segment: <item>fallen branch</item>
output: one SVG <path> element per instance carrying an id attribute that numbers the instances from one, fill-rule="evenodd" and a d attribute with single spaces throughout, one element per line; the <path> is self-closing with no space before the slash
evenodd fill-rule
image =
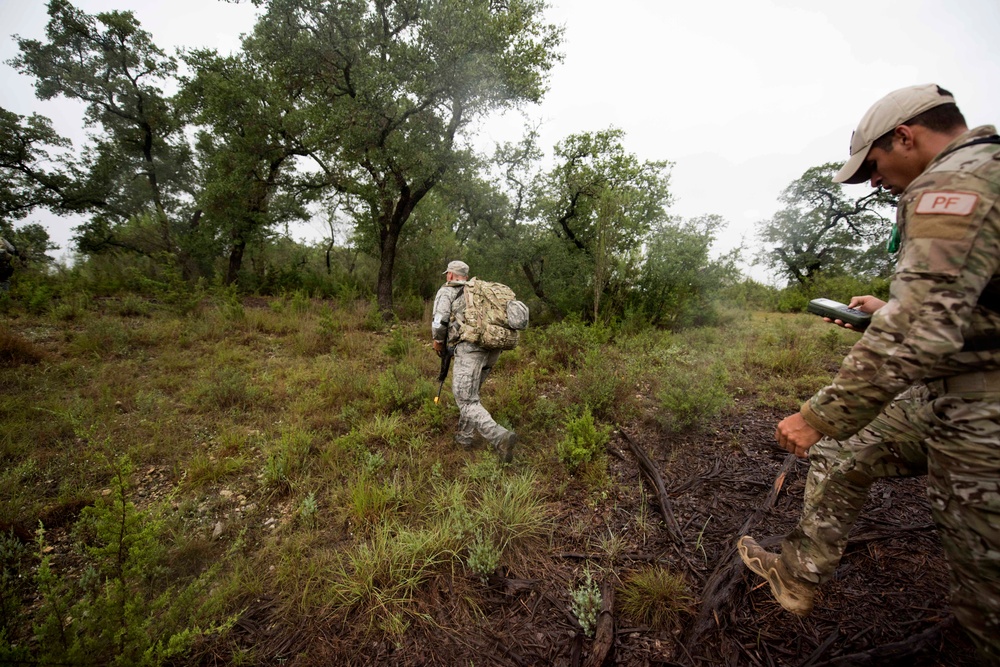
<path id="1" fill-rule="evenodd" d="M 955 624 L 954 616 L 950 616 L 932 626 L 925 631 L 901 641 L 887 644 L 863 651 L 838 657 L 824 662 L 815 664 L 814 667 L 838 667 L 912 663 L 907 658 L 912 658 L 939 645 L 944 632 Z"/>
<path id="2" fill-rule="evenodd" d="M 623 429 L 619 428 L 619 432 L 637 458 L 642 473 L 653 487 L 658 500 L 659 508 L 667 526 L 668 531 L 676 544 L 683 547 L 684 543 L 683 535 L 673 513 L 662 477 L 649 457 L 632 439 Z"/>
<path id="3" fill-rule="evenodd" d="M 737 582 L 742 580 L 742 562 L 737 552 L 736 541 L 740 536 L 746 534 L 751 526 L 755 524 L 765 512 L 773 507 L 783 486 L 789 471 L 794 465 L 797 457 L 788 453 L 766 499 L 747 519 L 735 535 L 729 548 L 717 567 L 706 581 L 702 598 L 702 604 L 697 617 L 685 641 L 686 645 L 697 646 L 703 634 L 718 624 L 718 611 L 732 598 L 732 591 Z M 763 548 L 781 541 L 779 536 L 758 541 Z"/>
<path id="4" fill-rule="evenodd" d="M 601 586 L 601 609 L 596 623 L 595 636 L 590 653 L 583 667 L 600 667 L 609 659 L 609 653 L 613 647 L 615 637 L 614 614 L 615 589 L 612 583 L 605 581 Z"/>

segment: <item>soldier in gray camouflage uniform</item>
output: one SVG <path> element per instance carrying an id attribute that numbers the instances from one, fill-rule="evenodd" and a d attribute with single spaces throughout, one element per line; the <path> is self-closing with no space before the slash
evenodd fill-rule
<path id="1" fill-rule="evenodd" d="M 468 342 L 460 342 L 459 337 L 465 309 L 464 287 L 468 279 L 469 269 L 467 264 L 457 260 L 449 263 L 446 272 L 446 283 L 439 290 L 435 298 L 432 319 L 432 338 L 435 351 L 442 355 L 446 346 L 454 351 L 452 385 L 453 394 L 460 411 L 459 429 L 455 440 L 464 447 L 472 447 L 476 430 L 495 448 L 504 464 L 512 460 L 516 437 L 515 433 L 498 424 L 480 402 L 479 391 L 499 357 L 501 350 L 488 350 Z"/>
<path id="2" fill-rule="evenodd" d="M 747 567 L 766 578 L 775 597 L 790 612 L 809 613 L 816 585 L 827 578 L 841 555 L 847 534 L 874 477 L 927 473 L 931 507 L 953 575 L 952 604 L 955 615 L 989 663 L 1000 663 L 1000 139 L 991 125 L 969 130 L 950 93 L 932 84 L 901 89 L 883 98 L 868 111 L 852 137 L 851 157 L 834 180 L 883 187 L 900 196 L 897 214 L 900 252 L 888 303 L 872 305 L 872 323 L 844 361 L 836 378 L 777 426 L 776 438 L 783 448 L 812 460 L 800 526 L 785 539 L 780 556 L 763 550 L 750 536 L 742 536 L 737 545 Z"/>

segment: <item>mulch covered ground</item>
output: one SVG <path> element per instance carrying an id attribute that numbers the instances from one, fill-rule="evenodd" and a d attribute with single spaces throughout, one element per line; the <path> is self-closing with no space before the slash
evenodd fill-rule
<path id="1" fill-rule="evenodd" d="M 228 638 L 255 649 L 257 658 L 289 665 L 636 665 L 916 665 L 956 666 L 976 664 L 974 649 L 952 618 L 947 604 L 948 570 L 931 519 L 922 479 L 881 480 L 874 485 L 835 579 L 822 587 L 812 616 L 802 619 L 784 611 L 771 597 L 766 584 L 744 568 L 735 550 L 735 539 L 746 530 L 764 544 L 774 544 L 796 524 L 808 465 L 787 455 L 772 443 L 778 414 L 756 413 L 754 417 L 729 423 L 710 434 L 665 436 L 653 427 L 633 426 L 614 436 L 608 447 L 611 478 L 606 497 L 594 498 L 592 488 L 570 477 L 556 502 L 556 531 L 544 557 L 498 573 L 486 586 L 470 581 L 464 572 L 438 578 L 420 601 L 420 615 L 400 641 L 373 634 L 362 636 L 350 619 L 317 619 L 291 628 L 273 615 L 267 600 L 251 606 Z M 655 564 L 684 575 L 694 599 L 670 628 L 653 629 L 626 617 L 617 606 L 605 615 L 605 637 L 585 638 L 571 610 L 570 589 L 579 584 L 585 566 L 600 574 L 604 592 L 611 594 L 632 572 Z M 640 470 L 636 449 L 645 452 L 661 476 L 683 547 L 661 514 L 652 482 Z M 226 654 L 207 650 L 203 664 L 227 664 Z M 648 531 L 637 530 L 636 516 L 647 516 Z"/>

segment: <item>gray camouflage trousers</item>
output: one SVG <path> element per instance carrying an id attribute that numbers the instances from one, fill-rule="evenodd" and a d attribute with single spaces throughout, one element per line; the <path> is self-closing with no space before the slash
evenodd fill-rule
<path id="1" fill-rule="evenodd" d="M 952 607 L 957 620 L 965 628 L 989 664 L 1000 664 L 1000 397 L 936 396 L 922 384 L 901 394 L 867 427 L 844 443 L 825 438 L 810 449 L 810 467 L 805 488 L 803 512 L 797 527 L 783 539 L 781 556 L 784 566 L 798 578 L 817 584 L 827 581 L 836 570 L 847 543 L 847 538 L 875 478 L 928 475 L 928 498 L 952 572 Z"/>
<path id="2" fill-rule="evenodd" d="M 455 350 L 452 384 L 452 391 L 460 411 L 459 425 L 455 440 L 460 444 L 467 447 L 472 445 L 476 430 L 494 447 L 508 431 L 497 423 L 481 404 L 479 391 L 499 357 L 501 350 L 486 350 L 468 342 L 460 342 Z"/>

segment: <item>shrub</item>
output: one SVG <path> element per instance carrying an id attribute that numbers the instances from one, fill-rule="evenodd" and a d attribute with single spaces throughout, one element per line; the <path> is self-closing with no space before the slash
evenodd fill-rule
<path id="1" fill-rule="evenodd" d="M 728 375 L 725 364 L 720 360 L 708 365 L 678 362 L 664 369 L 663 374 L 663 387 L 657 394 L 661 409 L 658 417 L 661 425 L 669 431 L 676 432 L 704 427 L 708 423 L 730 404 L 731 399 L 726 389 Z"/>
<path id="2" fill-rule="evenodd" d="M 593 580 L 589 569 L 584 571 L 584 577 L 577 587 L 570 589 L 571 609 L 586 636 L 593 637 L 602 603 L 602 596 L 598 584 Z"/>
<path id="3" fill-rule="evenodd" d="M 563 462 L 573 469 L 596 458 L 603 451 L 603 447 L 608 441 L 611 428 L 607 426 L 600 427 L 596 426 L 589 405 L 585 405 L 582 413 L 578 416 L 568 418 L 564 424 L 566 436 L 557 446 L 557 454 Z"/>
<path id="4" fill-rule="evenodd" d="M 500 565 L 501 552 L 490 538 L 484 538 L 482 531 L 478 529 L 475 539 L 468 549 L 468 556 L 466 561 L 469 568 L 485 583 Z"/>
<path id="5" fill-rule="evenodd" d="M 610 422 L 626 421 L 634 413 L 635 407 L 633 385 L 628 367 L 619 364 L 604 348 L 588 352 L 583 363 L 576 373 L 575 377 L 568 382 L 568 394 L 574 397 L 574 402 L 586 404 L 597 418 Z"/>
<path id="6" fill-rule="evenodd" d="M 663 567 L 648 567 L 629 576 L 618 596 L 621 612 L 634 621 L 660 631 L 670 630 L 677 623 L 679 615 L 689 610 L 694 601 L 687 584 L 683 577 Z"/>
<path id="7" fill-rule="evenodd" d="M 84 509 L 74 529 L 74 535 L 82 547 L 83 563 L 78 578 L 57 573 L 44 539 L 44 528 L 38 531 L 39 564 L 35 578 L 40 600 L 35 628 L 41 664 L 161 665 L 187 650 L 206 633 L 198 628 L 204 603 L 211 597 L 208 585 L 218 571 L 212 568 L 187 586 L 169 585 L 165 576 L 166 551 L 162 541 L 163 523 L 138 510 L 127 498 L 128 486 L 126 480 L 130 467 L 124 458 L 116 462 L 111 495 Z"/>

